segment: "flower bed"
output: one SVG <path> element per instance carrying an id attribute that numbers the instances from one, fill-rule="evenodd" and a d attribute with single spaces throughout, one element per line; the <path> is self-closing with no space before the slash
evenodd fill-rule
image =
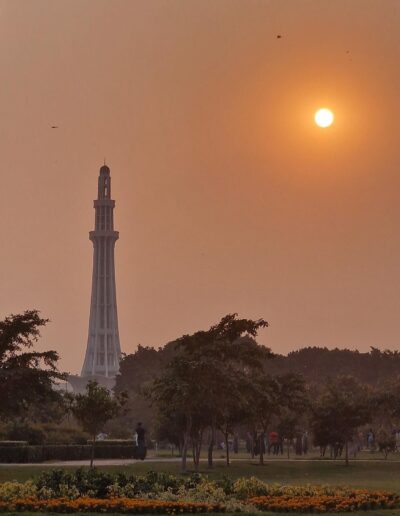
<path id="1" fill-rule="evenodd" d="M 373 492 L 362 490 L 355 490 L 351 492 L 346 492 L 340 493 L 340 489 L 337 495 L 310 495 L 306 496 L 274 495 L 255 497 L 248 500 L 249 503 L 253 505 L 258 509 L 263 511 L 286 512 L 311 512 L 315 513 L 336 512 L 352 512 L 358 510 L 369 510 L 381 508 L 393 508 L 397 507 L 399 503 L 397 495 L 391 493 L 381 492 Z"/>
<path id="2" fill-rule="evenodd" d="M 66 513 L 83 512 L 118 513 L 139 514 L 143 513 L 150 514 L 161 514 L 188 513 L 223 512 L 224 508 L 217 504 L 196 503 L 141 499 L 116 498 L 103 499 L 84 497 L 73 500 L 66 498 L 60 498 L 45 500 L 34 498 L 18 499 L 8 502 L 0 502 L 0 512 L 49 512 Z"/>
<path id="3" fill-rule="evenodd" d="M 396 494 L 380 491 L 370 491 L 345 487 L 303 485 L 299 486 L 274 484 L 268 484 L 254 477 L 240 478 L 234 481 L 226 478 L 213 481 L 202 475 L 195 475 L 187 477 L 175 476 L 164 473 L 149 472 L 142 476 L 128 476 L 122 473 L 113 475 L 96 470 L 80 470 L 74 472 L 58 470 L 48 471 L 36 479 L 22 483 L 18 482 L 7 482 L 0 484 L 0 512 L 57 512 L 64 513 L 83 512 L 168 514 L 177 513 L 212 512 L 230 512 L 253 513 L 258 511 L 327 513 L 396 508 L 400 507 L 400 497 Z"/>

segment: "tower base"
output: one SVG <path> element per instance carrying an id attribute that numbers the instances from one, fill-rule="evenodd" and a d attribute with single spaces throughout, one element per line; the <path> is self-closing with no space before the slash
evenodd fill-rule
<path id="1" fill-rule="evenodd" d="M 87 385 L 89 381 L 95 381 L 101 386 L 106 388 L 110 391 L 112 391 L 114 387 L 116 382 L 115 377 L 107 377 L 100 375 L 79 376 L 77 375 L 68 375 L 67 381 L 71 386 L 74 393 L 84 393 Z"/>

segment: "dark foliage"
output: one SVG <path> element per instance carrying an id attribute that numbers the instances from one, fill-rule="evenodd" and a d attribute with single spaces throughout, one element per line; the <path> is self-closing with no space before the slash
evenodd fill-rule
<path id="1" fill-rule="evenodd" d="M 57 497 L 60 495 L 60 486 L 63 485 L 70 487 L 75 487 L 83 497 L 89 493 L 95 497 L 104 498 L 108 493 L 108 488 L 116 482 L 121 486 L 125 486 L 130 483 L 133 493 L 148 493 L 153 491 L 155 487 L 165 491 L 169 490 L 176 494 L 180 486 L 184 486 L 187 488 L 194 488 L 201 480 L 203 476 L 196 474 L 184 478 L 174 476 L 167 473 L 150 471 L 144 475 L 140 476 L 130 475 L 124 473 L 120 473 L 115 476 L 95 469 L 86 470 L 81 468 L 74 472 L 70 472 L 65 470 L 52 470 L 48 472 L 44 472 L 39 476 L 35 482 L 39 489 L 45 487 L 53 490 Z M 229 484 L 225 481 L 220 486 Z"/>
<path id="2" fill-rule="evenodd" d="M 40 336 L 40 329 L 48 323 L 47 319 L 41 318 L 37 310 L 30 310 L 18 315 L 10 315 L 0 322 L 0 418 L 6 419 L 11 417 L 27 415 L 32 407 L 39 407 L 60 400 L 60 395 L 53 388 L 55 381 L 65 377 L 56 369 L 59 356 L 55 351 L 37 352 L 30 350 Z"/>

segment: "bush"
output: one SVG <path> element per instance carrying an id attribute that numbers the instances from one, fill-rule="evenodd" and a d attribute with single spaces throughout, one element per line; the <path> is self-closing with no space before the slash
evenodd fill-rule
<path id="1" fill-rule="evenodd" d="M 245 477 L 237 479 L 234 483 L 233 488 L 233 492 L 238 498 L 243 500 L 247 499 L 251 497 L 259 496 L 267 494 L 268 490 L 268 485 L 253 476 L 249 478 Z"/>
<path id="2" fill-rule="evenodd" d="M 29 497 L 36 496 L 37 492 L 36 485 L 32 481 L 28 481 L 24 483 L 14 482 L 5 482 L 0 485 L 0 501 L 10 501 L 19 498 L 24 498 Z"/>
<path id="3" fill-rule="evenodd" d="M 121 497 L 131 497 L 146 496 L 152 494 L 158 495 L 159 493 L 166 492 L 177 494 L 180 489 L 189 490 L 195 489 L 207 479 L 197 474 L 187 478 L 181 478 L 165 473 L 159 473 L 151 471 L 141 476 L 127 475 L 123 473 L 113 476 L 96 469 L 89 469 L 80 468 L 74 472 L 58 469 L 43 472 L 35 482 L 38 491 L 45 493 L 47 489 L 52 492 L 55 497 L 62 496 L 60 485 L 76 489 L 81 496 L 89 495 L 96 497 L 114 496 Z"/>
<path id="4" fill-rule="evenodd" d="M 36 486 L 39 493 L 46 493 L 47 490 L 52 493 L 52 497 L 63 497 L 68 490 L 79 495 L 88 495 L 101 498 L 108 496 L 108 487 L 113 484 L 114 478 L 109 474 L 93 469 L 86 470 L 82 468 L 76 471 L 71 473 L 64 470 L 54 470 L 43 472 L 36 481 Z"/>

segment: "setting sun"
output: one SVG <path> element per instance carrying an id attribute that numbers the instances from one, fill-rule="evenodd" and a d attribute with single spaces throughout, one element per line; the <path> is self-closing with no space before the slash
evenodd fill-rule
<path id="1" fill-rule="evenodd" d="M 316 124 L 320 127 L 325 128 L 331 126 L 334 120 L 334 115 L 332 111 L 326 108 L 323 108 L 318 110 L 315 114 L 314 119 Z"/>

